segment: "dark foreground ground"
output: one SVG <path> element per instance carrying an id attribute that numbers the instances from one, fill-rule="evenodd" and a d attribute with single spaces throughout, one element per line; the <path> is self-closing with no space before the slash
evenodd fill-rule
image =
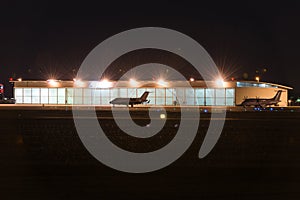
<path id="1" fill-rule="evenodd" d="M 109 168 L 100 163 L 91 156 L 83 146 L 76 132 L 70 110 L 30 110 L 6 109 L 0 111 L 0 199 L 125 199 L 267 199 L 300 199 L 300 112 L 288 112 L 284 111 L 272 112 L 228 112 L 225 126 L 220 139 L 211 153 L 203 159 L 199 159 L 197 155 L 209 123 L 210 113 L 201 113 L 201 120 L 197 136 L 188 151 L 178 160 L 169 166 L 159 171 L 143 174 L 132 174 L 120 172 Z M 149 139 L 136 139 L 120 132 L 111 118 L 110 112 L 106 110 L 97 113 L 100 118 L 100 123 L 109 138 L 116 144 L 125 149 L 137 152 L 144 152 L 156 150 L 168 143 L 175 135 L 180 113 L 176 112 L 168 112 L 168 118 L 164 131 Z M 130 114 L 135 118 L 136 123 L 142 125 L 149 123 L 144 117 L 148 114 L 144 111 L 134 111 Z"/>

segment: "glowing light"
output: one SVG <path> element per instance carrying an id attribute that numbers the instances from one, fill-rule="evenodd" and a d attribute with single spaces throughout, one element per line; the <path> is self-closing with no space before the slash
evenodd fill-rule
<path id="1" fill-rule="evenodd" d="M 191 82 L 195 81 L 195 79 L 191 77 L 190 79 L 190 83 Z"/>
<path id="2" fill-rule="evenodd" d="M 57 87 L 58 85 L 58 80 L 54 79 L 48 79 L 47 81 L 49 85 L 53 87 Z"/>
<path id="3" fill-rule="evenodd" d="M 256 76 L 255 79 L 258 83 L 260 81 L 260 77 L 258 76 Z"/>
<path id="4" fill-rule="evenodd" d="M 75 87 L 85 87 L 85 83 L 79 79 L 74 79 L 76 78 L 73 79 Z"/>
<path id="5" fill-rule="evenodd" d="M 22 78 L 21 78 L 16 79 L 20 82 L 21 80 L 22 82 Z"/>
<path id="6" fill-rule="evenodd" d="M 169 84 L 162 79 L 159 79 L 157 82 L 158 85 L 163 86 L 164 86 L 164 87 L 168 85 Z"/>
<path id="7" fill-rule="evenodd" d="M 129 82 L 131 86 L 136 87 L 138 86 L 138 82 L 134 79 L 130 79 Z"/>
<path id="8" fill-rule="evenodd" d="M 166 115 L 164 114 L 160 114 L 160 118 L 162 119 L 166 119 Z"/>
<path id="9" fill-rule="evenodd" d="M 217 87 L 224 87 L 225 83 L 223 79 L 221 78 L 220 78 L 216 80 L 215 83 Z"/>
<path id="10" fill-rule="evenodd" d="M 108 88 L 112 87 L 112 82 L 111 82 L 106 79 L 104 79 L 99 82 L 99 87 L 102 88 Z"/>

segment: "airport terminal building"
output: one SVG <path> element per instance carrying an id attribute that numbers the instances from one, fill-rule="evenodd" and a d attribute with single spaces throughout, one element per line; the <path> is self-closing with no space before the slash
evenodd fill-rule
<path id="1" fill-rule="evenodd" d="M 209 82 L 199 81 L 172 81 L 168 82 L 160 81 L 117 81 L 82 81 L 78 80 L 70 81 L 53 80 L 41 81 L 24 81 L 13 81 L 14 85 L 14 96 L 17 104 L 49 104 L 72 105 L 109 105 L 111 100 L 118 97 L 140 97 L 146 91 L 150 92 L 148 97 L 149 105 L 172 106 L 178 105 L 191 106 L 233 106 L 241 104 L 245 98 L 272 98 L 278 90 L 282 90 L 281 101 L 278 106 L 288 106 L 288 90 L 293 89 L 286 86 L 270 83 L 251 81 L 243 81 L 217 82 L 213 81 Z"/>

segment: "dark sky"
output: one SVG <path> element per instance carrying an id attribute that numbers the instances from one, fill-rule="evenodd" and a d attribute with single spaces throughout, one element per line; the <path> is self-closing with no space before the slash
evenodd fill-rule
<path id="1" fill-rule="evenodd" d="M 50 74 L 55 74 L 58 79 L 71 79 L 85 57 L 94 47 L 107 38 L 122 31 L 134 28 L 152 26 L 170 28 L 184 33 L 198 41 L 208 52 L 223 72 L 233 72 L 232 76 L 241 78 L 243 73 L 249 73 L 249 79 L 253 79 L 256 70 L 269 69 L 262 77 L 262 80 L 278 83 L 294 87 L 294 92 L 300 94 L 300 69 L 299 62 L 300 30 L 300 1 L 282 1 L 278 3 L 271 1 L 263 3 L 259 1 L 239 1 L 241 2 L 217 1 L 191 3 L 184 1 L 177 3 L 173 1 L 138 1 L 132 2 L 124 1 L 120 3 L 116 1 L 92 3 L 85 1 L 78 3 L 73 2 L 55 3 L 51 1 L 47 2 L 19 1 L 2 1 L 0 8 L 0 70 L 0 83 L 7 84 L 8 78 L 12 76 L 28 79 L 47 79 Z"/>

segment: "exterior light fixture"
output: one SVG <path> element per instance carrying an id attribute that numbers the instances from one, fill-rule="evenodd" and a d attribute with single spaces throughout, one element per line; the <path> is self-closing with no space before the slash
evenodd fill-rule
<path id="1" fill-rule="evenodd" d="M 138 85 L 138 83 L 135 79 L 131 79 L 129 80 L 130 86 L 135 87 L 139 86 Z"/>
<path id="2" fill-rule="evenodd" d="M 221 78 L 220 78 L 216 80 L 215 83 L 217 87 L 224 87 L 225 85 L 225 83 L 223 79 Z"/>
<path id="3" fill-rule="evenodd" d="M 168 83 L 163 80 L 164 79 L 159 79 L 157 82 L 158 85 L 166 87 Z"/>
<path id="4" fill-rule="evenodd" d="M 47 81 L 50 86 L 53 87 L 57 87 L 58 85 L 58 80 L 54 79 L 48 79 Z"/>
<path id="5" fill-rule="evenodd" d="M 260 77 L 258 76 L 256 76 L 255 79 L 258 83 L 260 81 Z"/>

